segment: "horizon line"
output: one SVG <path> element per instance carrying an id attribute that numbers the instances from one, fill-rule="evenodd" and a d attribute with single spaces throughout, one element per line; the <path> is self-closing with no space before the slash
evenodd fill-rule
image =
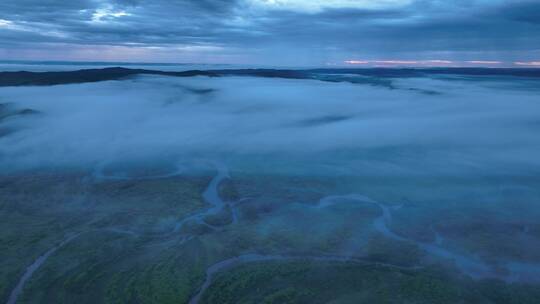
<path id="1" fill-rule="evenodd" d="M 312 65 L 311 68 L 349 68 L 353 69 L 364 68 L 379 68 L 383 69 L 388 68 L 400 68 L 404 69 L 411 68 L 418 69 L 441 68 L 474 68 L 497 69 L 536 69 L 540 68 L 540 61 L 517 61 L 513 62 L 491 61 L 474 60 L 462 61 L 438 60 L 346 60 L 340 63 L 328 63 L 320 65 Z M 226 63 L 203 63 L 181 62 L 150 62 L 146 61 L 142 62 L 132 61 L 105 61 L 83 60 L 31 60 L 22 59 L 6 60 L 0 59 L 0 64 L 57 65 L 86 65 L 137 65 L 160 66 L 187 66 L 191 65 L 216 66 L 222 65 L 223 66 L 264 66 L 266 65 L 250 64 Z M 308 66 L 299 67 L 273 65 L 274 67 L 287 68 L 308 68 Z M 435 64 L 440 62 L 440 65 Z"/>

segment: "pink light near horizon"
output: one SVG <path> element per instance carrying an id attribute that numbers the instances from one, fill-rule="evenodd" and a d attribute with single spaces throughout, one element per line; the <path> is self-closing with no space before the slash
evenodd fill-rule
<path id="1" fill-rule="evenodd" d="M 432 60 L 348 60 L 344 61 L 345 64 L 356 65 L 367 65 L 378 66 L 407 65 L 430 66 L 434 66 L 449 65 L 454 64 L 455 61 L 438 59 Z"/>
<path id="2" fill-rule="evenodd" d="M 494 61 L 478 60 L 474 60 L 472 61 L 466 61 L 466 63 L 472 64 L 489 65 L 498 65 L 504 63 L 500 61 Z"/>
<path id="3" fill-rule="evenodd" d="M 368 64 L 371 62 L 369 61 L 353 60 L 348 60 L 344 62 L 347 64 L 357 65 L 362 64 Z"/>
<path id="4" fill-rule="evenodd" d="M 435 67 L 441 66 L 456 67 L 471 67 L 475 66 L 484 67 L 490 67 L 501 66 L 510 67 L 513 65 L 523 67 L 540 67 L 540 61 L 524 61 L 508 62 L 492 60 L 479 60 L 457 61 L 439 59 L 427 60 L 405 60 L 393 59 L 391 60 L 347 60 L 342 63 L 349 65 L 366 65 L 378 67 L 399 66 L 412 66 Z"/>
<path id="5" fill-rule="evenodd" d="M 379 60 L 375 61 L 372 61 L 377 64 L 381 64 L 386 65 L 384 64 L 393 65 L 406 65 L 417 64 L 421 63 L 419 61 L 403 60 Z"/>
<path id="6" fill-rule="evenodd" d="M 430 63 L 437 64 L 452 64 L 455 62 L 448 60 L 428 60 L 424 62 Z"/>
<path id="7" fill-rule="evenodd" d="M 540 61 L 533 61 L 531 62 L 514 62 L 515 65 L 521 66 L 536 67 L 540 67 Z"/>

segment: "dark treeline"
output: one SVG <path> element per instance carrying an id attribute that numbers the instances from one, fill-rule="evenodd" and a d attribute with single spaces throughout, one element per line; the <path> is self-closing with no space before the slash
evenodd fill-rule
<path id="1" fill-rule="evenodd" d="M 374 78 L 423 77 L 431 75 L 485 76 L 506 76 L 540 78 L 540 69 L 504 69 L 470 68 L 429 68 L 425 69 L 403 68 L 379 68 L 357 69 L 344 68 L 340 69 L 308 69 L 304 70 L 268 69 L 234 69 L 212 70 L 191 70 L 178 72 L 115 67 L 99 69 L 88 69 L 72 71 L 44 72 L 30 72 L 26 71 L 8 72 L 0 72 L 0 86 L 35 86 L 69 84 L 94 82 L 123 79 L 138 75 L 156 75 L 180 77 L 206 76 L 210 77 L 231 76 L 246 76 L 272 78 L 299 79 L 313 79 L 325 81 L 352 81 L 341 78 L 335 79 L 327 76 L 336 74 L 364 76 Z"/>

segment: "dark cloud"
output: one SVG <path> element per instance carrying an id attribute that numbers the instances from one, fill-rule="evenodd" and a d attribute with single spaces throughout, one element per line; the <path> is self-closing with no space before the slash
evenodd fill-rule
<path id="1" fill-rule="evenodd" d="M 536 1 L 528 1 L 524 2 L 521 2 L 513 5 L 509 5 L 503 9 L 501 13 L 505 16 L 512 20 L 536 24 L 540 24 L 540 2 Z"/>
<path id="2" fill-rule="evenodd" d="M 534 60 L 540 49 L 540 5 L 539 1 L 467 0 L 446 1 L 434 0 L 416 0 L 409 4 L 374 8 L 327 6 L 317 10 L 288 9 L 284 7 L 277 9 L 250 5 L 248 0 L 156 0 L 152 1 L 134 0 L 7 0 L 0 2 L 0 56 L 13 57 L 13 50 L 43 50 L 41 59 L 46 59 L 51 49 L 58 54 L 65 50 L 66 55 L 96 46 L 110 46 L 142 49 L 149 60 L 156 53 L 156 60 L 163 59 L 175 61 L 183 61 L 187 53 L 221 56 L 227 54 L 242 62 L 301 63 L 322 64 L 328 61 L 352 58 L 428 58 L 440 56 L 450 59 Z M 55 49 L 54 44 L 62 45 L 62 50 Z"/>

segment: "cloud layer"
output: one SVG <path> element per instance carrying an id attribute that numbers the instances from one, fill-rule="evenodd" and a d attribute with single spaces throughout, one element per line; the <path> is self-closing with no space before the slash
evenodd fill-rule
<path id="1" fill-rule="evenodd" d="M 319 1 L 297 0 L 237 0 L 233 1 L 213 0 L 190 1 L 186 0 L 165 1 L 113 0 L 78 0 L 70 1 L 44 0 L 7 1 L 0 2 L 0 59 L 51 59 L 157 61 L 223 62 L 283 65 L 321 65 L 349 60 L 447 60 L 536 62 L 540 55 L 540 15 L 540 3 L 532 0 L 476 0 L 472 1 L 404 0 L 357 1 L 349 0 Z"/>

